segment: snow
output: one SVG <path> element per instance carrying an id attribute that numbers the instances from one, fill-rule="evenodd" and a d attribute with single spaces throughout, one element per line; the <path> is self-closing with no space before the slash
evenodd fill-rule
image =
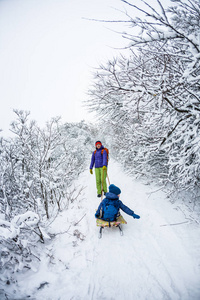
<path id="1" fill-rule="evenodd" d="M 120 199 L 136 213 L 142 217 L 138 220 L 134 219 L 126 214 L 122 213 L 128 224 L 123 226 L 124 235 L 122 237 L 117 228 L 104 228 L 102 239 L 97 238 L 99 229 L 96 225 L 94 215 L 100 199 L 96 197 L 95 176 L 90 174 L 88 169 L 82 173 L 74 184 L 80 187 L 82 184 L 85 188 L 77 201 L 70 203 L 68 210 L 62 211 L 51 225 L 49 232 L 50 236 L 56 235 L 52 240 L 46 240 L 42 253 L 42 260 L 39 268 L 19 275 L 18 280 L 18 286 L 9 286 L 7 292 L 13 295 L 13 291 L 15 288 L 15 298 L 13 296 L 9 299 L 29 299 L 40 299 L 50 300 L 54 299 L 64 300 L 68 299 L 79 300 L 113 300 L 129 299 L 154 300 L 166 299 L 195 300 L 200 299 L 200 255 L 199 251 L 200 241 L 199 237 L 200 229 L 198 224 L 193 222 L 188 218 L 184 207 L 179 208 L 177 203 L 173 204 L 169 201 L 164 192 L 153 184 L 148 184 L 130 177 L 123 172 L 118 164 L 111 160 L 108 169 L 110 181 L 121 188 L 122 192 Z"/>
<path id="2" fill-rule="evenodd" d="M 11 223 L 14 227 L 18 228 L 18 227 L 20 228 L 24 226 L 25 223 L 25 221 L 28 226 L 32 226 L 37 225 L 39 221 L 39 217 L 36 213 L 29 211 L 26 212 L 26 213 L 19 215 L 15 216 L 12 221 Z"/>
<path id="3" fill-rule="evenodd" d="M 13 218 L 11 222 L 10 222 L 3 220 L 0 219 L 0 237 L 9 238 L 15 238 L 18 236 L 20 232 L 20 228 L 24 227 L 25 225 L 31 227 L 33 227 L 38 224 L 39 220 L 39 216 L 35 213 L 30 211 L 27 211 L 26 213 L 19 215 L 18 215 Z"/>

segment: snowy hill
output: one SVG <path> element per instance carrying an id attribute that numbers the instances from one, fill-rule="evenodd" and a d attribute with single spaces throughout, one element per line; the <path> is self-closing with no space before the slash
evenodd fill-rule
<path id="1" fill-rule="evenodd" d="M 123 226 L 124 236 L 120 236 L 119 230 L 115 228 L 104 229 L 102 239 L 98 238 L 98 229 L 95 222 L 94 214 L 100 199 L 96 197 L 95 176 L 90 175 L 88 170 L 81 174 L 75 185 L 79 186 L 83 185 L 85 188 L 78 200 L 71 204 L 68 210 L 63 211 L 51 225 L 51 233 L 56 235 L 51 243 L 47 238 L 40 269 L 19 276 L 18 287 L 15 287 L 15 297 L 12 286 L 7 291 L 8 299 L 66 300 L 70 299 L 77 300 L 104 300 L 119 299 L 130 300 L 135 299 L 148 300 L 175 299 L 186 300 L 195 300 L 200 299 L 200 256 L 199 251 L 200 241 L 199 237 L 200 231 L 199 225 L 192 223 L 186 218 L 184 213 L 166 199 L 166 195 L 156 187 L 152 185 L 146 185 L 139 181 L 134 180 L 122 172 L 118 164 L 111 161 L 109 167 L 109 173 L 110 181 L 121 188 L 122 192 L 120 199 L 128 206 L 142 217 L 138 220 L 122 213 L 128 224 Z"/>

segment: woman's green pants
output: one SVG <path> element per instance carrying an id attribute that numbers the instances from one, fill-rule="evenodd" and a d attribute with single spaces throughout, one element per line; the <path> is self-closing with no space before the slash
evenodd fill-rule
<path id="1" fill-rule="evenodd" d="M 107 174 L 107 170 L 103 170 L 103 168 L 95 168 L 96 184 L 97 190 L 97 194 L 101 194 L 102 188 L 102 180 L 103 182 L 103 191 L 106 192 L 107 192 L 107 187 L 106 180 Z"/>

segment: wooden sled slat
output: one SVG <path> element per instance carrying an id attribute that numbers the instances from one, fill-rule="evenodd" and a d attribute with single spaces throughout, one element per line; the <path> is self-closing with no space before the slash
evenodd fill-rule
<path id="1" fill-rule="evenodd" d="M 117 219 L 116 221 L 110 222 L 110 223 L 101 219 L 96 219 L 96 225 L 102 227 L 108 227 L 119 226 L 121 224 L 127 224 L 127 223 L 121 214 Z"/>

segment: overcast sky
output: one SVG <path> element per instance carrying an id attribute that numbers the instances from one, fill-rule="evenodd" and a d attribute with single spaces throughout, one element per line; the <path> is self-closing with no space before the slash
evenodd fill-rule
<path id="1" fill-rule="evenodd" d="M 29 110 L 32 118 L 42 125 L 52 117 L 61 116 L 63 122 L 79 121 L 82 119 L 91 120 L 82 106 L 82 100 L 85 99 L 88 86 L 91 81 L 91 73 L 93 68 L 114 55 L 114 50 L 110 47 L 120 47 L 124 42 L 120 35 L 114 33 L 106 28 L 107 24 L 89 21 L 82 18 L 111 19 L 120 15 L 113 7 L 122 7 L 122 3 L 117 0 L 0 0 L 0 99 L 1 103 L 0 116 L 0 128 L 7 134 L 10 123 L 15 117 L 13 109 Z"/>
<path id="2" fill-rule="evenodd" d="M 120 35 L 113 32 L 107 28 L 123 29 L 123 25 L 113 25 L 97 22 L 91 22 L 83 18 L 108 19 L 122 19 L 122 15 L 117 9 L 124 10 L 126 6 L 119 0 L 0 0 L 0 99 L 1 103 L 0 116 L 0 129 L 3 129 L 3 136 L 8 134 L 11 121 L 15 119 L 13 108 L 31 111 L 31 119 L 36 120 L 39 125 L 43 126 L 45 122 L 56 116 L 61 116 L 63 122 L 79 121 L 83 119 L 92 120 L 82 105 L 82 100 L 86 100 L 88 87 L 92 82 L 91 75 L 93 68 L 113 57 L 118 52 L 112 48 L 123 47 L 128 44 Z"/>

